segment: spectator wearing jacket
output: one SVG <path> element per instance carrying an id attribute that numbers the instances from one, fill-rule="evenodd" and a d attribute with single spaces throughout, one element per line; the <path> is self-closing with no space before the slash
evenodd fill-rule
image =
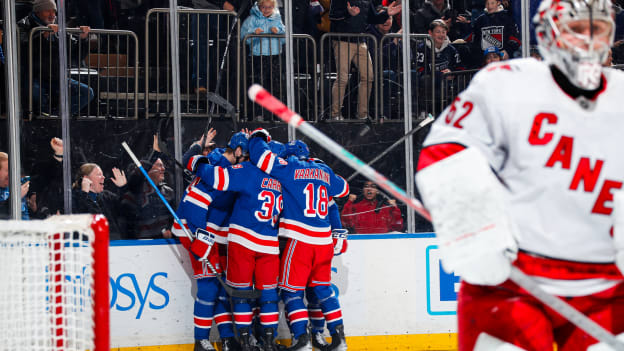
<path id="1" fill-rule="evenodd" d="M 386 233 L 394 231 L 401 231 L 403 228 L 403 221 L 400 209 L 397 207 L 396 200 L 392 199 L 386 201 L 380 196 L 376 184 L 367 180 L 364 184 L 362 195 L 358 196 L 351 194 L 342 211 L 341 215 L 343 226 L 350 228 L 352 233 L 367 234 L 382 233 Z"/>
<path id="2" fill-rule="evenodd" d="M 37 31 L 33 37 L 33 80 L 32 85 L 33 109 L 43 114 L 52 114 L 52 107 L 51 100 L 58 101 L 57 93 L 59 89 L 60 72 L 58 29 L 56 22 L 56 5 L 54 0 L 34 0 L 33 5 L 33 10 L 28 16 L 20 20 L 17 24 L 20 31 L 20 40 L 22 63 L 22 75 L 27 82 L 28 66 L 28 58 L 30 35 L 32 29 L 38 27 L 49 27 L 54 32 L 44 31 Z M 95 97 L 93 91 L 89 86 L 71 78 L 68 78 L 71 104 L 71 114 L 76 115 Z M 88 38 L 90 27 L 86 26 L 80 26 L 81 32 L 77 37 L 69 34 L 69 52 L 73 55 L 68 58 L 72 67 L 78 67 L 80 63 L 88 53 Z M 41 47 L 43 52 L 35 52 Z M 24 84 L 24 88 L 28 87 L 28 83 Z M 79 52 L 82 56 L 78 56 Z"/>
<path id="3" fill-rule="evenodd" d="M 283 23 L 278 9 L 276 0 L 259 0 L 251 9 L 250 15 L 243 23 L 241 30 L 241 38 L 249 47 L 250 56 L 247 58 L 251 64 L 253 83 L 258 83 L 262 85 L 274 95 L 280 97 L 285 88 L 282 79 L 281 57 L 283 45 L 285 42 L 285 38 L 263 37 L 246 38 L 247 35 L 254 34 L 281 34 L 285 33 L 285 27 Z M 260 107 L 254 105 L 253 111 L 253 116 L 257 116 L 261 117 L 262 111 Z"/>
<path id="4" fill-rule="evenodd" d="M 491 46 L 497 47 L 503 54 L 503 59 L 507 59 L 513 56 L 514 52 L 518 50 L 521 44 L 519 31 L 517 26 L 513 19 L 500 3 L 500 0 L 485 0 L 485 12 L 474 21 L 473 31 L 467 41 L 472 43 L 472 51 L 476 57 L 480 57 L 484 50 Z"/>
<path id="5" fill-rule="evenodd" d="M 344 119 L 341 113 L 343 101 L 348 80 L 351 63 L 355 64 L 358 70 L 360 80 L 358 90 L 358 118 L 363 119 L 369 118 L 368 107 L 374 74 L 372 61 L 366 40 L 361 40 L 345 37 L 339 37 L 332 44 L 338 76 L 332 88 L 331 119 L 340 120 Z M 330 31 L 334 33 L 357 34 L 365 33 L 367 24 L 380 24 L 386 22 L 389 16 L 393 16 L 401 11 L 401 5 L 393 2 L 384 10 L 378 12 L 375 8 L 372 0 L 332 0 L 330 7 Z"/>
<path id="6" fill-rule="evenodd" d="M 104 214 L 108 220 L 110 232 L 109 240 L 115 240 L 124 238 L 126 231 L 126 225 L 125 218 L 121 212 L 121 196 L 116 192 L 109 191 L 104 189 L 104 182 L 106 178 L 98 165 L 93 163 L 86 163 L 81 165 L 77 173 L 75 182 L 72 185 L 72 213 Z M 116 168 L 112 168 L 113 175 L 110 179 L 122 194 L 127 188 L 127 180 L 124 172 Z"/>

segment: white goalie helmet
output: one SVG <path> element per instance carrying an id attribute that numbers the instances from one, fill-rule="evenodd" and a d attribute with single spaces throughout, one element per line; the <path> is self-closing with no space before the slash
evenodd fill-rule
<path id="1" fill-rule="evenodd" d="M 588 90 L 596 89 L 600 84 L 602 65 L 606 60 L 614 39 L 614 29 L 613 12 L 610 0 L 543 0 L 534 19 L 539 51 L 543 58 L 558 67 L 576 87 Z"/>

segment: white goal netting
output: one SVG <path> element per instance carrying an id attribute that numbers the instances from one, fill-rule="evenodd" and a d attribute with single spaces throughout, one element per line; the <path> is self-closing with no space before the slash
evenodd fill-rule
<path id="1" fill-rule="evenodd" d="M 0 221 L 0 351 L 26 350 L 30 351 L 73 350 L 95 350 L 95 321 L 98 317 L 108 324 L 108 315 L 101 318 L 96 315 L 96 311 L 108 311 L 108 230 L 104 217 L 89 215 L 72 215 L 68 216 L 56 216 L 40 221 Z M 101 287 L 96 290 L 95 279 L 102 281 L 102 268 L 106 276 L 106 291 Z M 105 297 L 104 308 L 97 306 L 95 296 L 100 298 Z M 95 257 L 103 264 L 101 269 L 95 263 Z M 98 244 L 105 235 L 106 245 Z M 103 328 L 108 334 L 108 325 Z"/>

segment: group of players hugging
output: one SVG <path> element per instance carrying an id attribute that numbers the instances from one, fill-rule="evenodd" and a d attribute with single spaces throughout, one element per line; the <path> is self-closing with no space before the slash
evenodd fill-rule
<path id="1" fill-rule="evenodd" d="M 346 251 L 346 230 L 342 229 L 338 208 L 332 198 L 346 196 L 349 192 L 348 183 L 320 160 L 310 158 L 308 147 L 303 141 L 295 140 L 285 144 L 272 140 L 267 130 L 259 128 L 250 133 L 243 131 L 235 133 L 230 139 L 226 148 L 217 148 L 206 155 L 191 156 L 186 167 L 196 176 L 187 189 L 176 211 L 186 229 L 175 223 L 172 230 L 190 254 L 197 286 L 196 300 L 194 305 L 195 351 L 215 350 L 208 338 L 213 320 L 219 329 L 222 350 L 280 350 L 286 348 L 276 343 L 279 316 L 278 303 L 281 295 L 292 336 L 292 344 L 288 350 L 347 350 L 341 311 L 337 297 L 330 286 L 332 257 Z M 331 337 L 329 344 L 323 336 L 326 321 Z M 228 289 L 219 280 L 217 274 L 224 274 Z M 278 235 L 287 239 L 281 251 Z M 195 240 L 190 240 L 185 233 L 192 232 Z"/>

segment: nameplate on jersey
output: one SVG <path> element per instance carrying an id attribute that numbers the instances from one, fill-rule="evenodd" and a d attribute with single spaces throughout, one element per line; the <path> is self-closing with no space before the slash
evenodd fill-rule
<path id="1" fill-rule="evenodd" d="M 235 164 L 237 165 L 232 165 L 231 168 L 234 169 L 239 169 L 243 168 L 243 165 L 241 164 Z"/>
<path id="2" fill-rule="evenodd" d="M 215 240 L 215 235 L 205 230 L 204 229 L 198 228 L 195 233 L 196 238 L 206 243 L 211 246 L 214 244 Z"/>

